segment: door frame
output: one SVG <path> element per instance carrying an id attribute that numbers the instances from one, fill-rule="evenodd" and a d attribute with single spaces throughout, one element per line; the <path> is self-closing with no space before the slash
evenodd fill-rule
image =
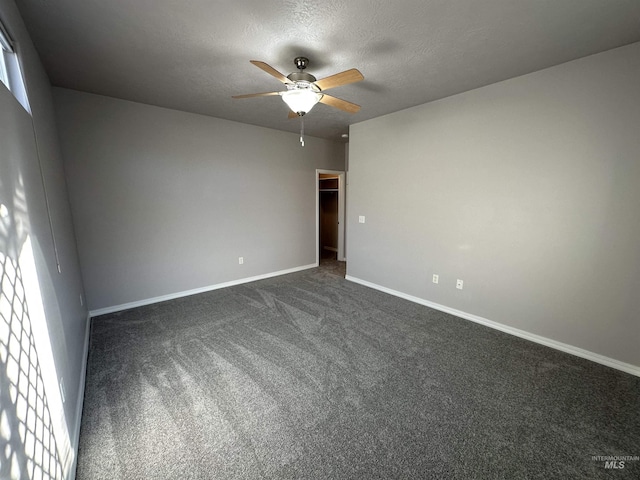
<path id="1" fill-rule="evenodd" d="M 320 169 L 316 169 L 315 174 L 316 219 L 316 232 L 315 236 L 316 242 L 316 266 L 319 265 L 320 253 L 320 245 L 319 234 L 320 230 L 319 199 L 319 174 L 335 174 L 338 178 L 338 250 L 337 259 L 340 261 L 346 261 L 345 254 L 345 194 L 346 188 L 345 177 L 346 171 Z"/>

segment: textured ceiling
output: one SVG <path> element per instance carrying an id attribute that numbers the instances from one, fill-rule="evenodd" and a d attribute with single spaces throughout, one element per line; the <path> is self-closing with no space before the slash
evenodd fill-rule
<path id="1" fill-rule="evenodd" d="M 358 68 L 366 78 L 362 82 L 333 89 L 328 93 L 363 106 L 354 116 L 319 103 L 304 119 L 307 134 L 338 140 L 351 124 L 640 40 L 640 0 L 342 0 L 190 0 L 16 0 L 53 85 L 293 132 L 298 131 L 299 122 L 287 119 L 287 107 L 278 96 L 232 100 L 231 95 L 284 89 L 282 84 L 248 62 L 262 59 L 286 75 L 295 70 L 293 58 L 304 54 L 311 62 L 307 71 L 320 78 L 351 68 Z"/>

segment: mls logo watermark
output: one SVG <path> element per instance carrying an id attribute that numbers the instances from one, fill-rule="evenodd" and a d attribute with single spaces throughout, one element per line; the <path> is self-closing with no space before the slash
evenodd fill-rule
<path id="1" fill-rule="evenodd" d="M 640 456 L 621 456 L 599 455 L 595 455 L 591 457 L 592 460 L 603 464 L 604 469 L 611 470 L 622 470 L 629 466 L 629 463 L 636 462 L 640 460 Z"/>

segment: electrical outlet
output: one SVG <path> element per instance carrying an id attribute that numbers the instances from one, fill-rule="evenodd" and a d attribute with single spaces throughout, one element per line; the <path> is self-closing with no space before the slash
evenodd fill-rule
<path id="1" fill-rule="evenodd" d="M 463 280 L 459 279 L 457 279 L 456 288 L 462 290 L 463 288 Z"/>
<path id="2" fill-rule="evenodd" d="M 439 282 L 439 275 L 437 274 L 433 274 L 432 281 L 434 284 L 438 284 Z"/>
<path id="3" fill-rule="evenodd" d="M 365 216 L 361 216 L 363 215 L 359 216 L 359 223 L 363 223 L 364 225 L 365 221 Z"/>
<path id="4" fill-rule="evenodd" d="M 239 257 L 238 260 L 238 262 L 241 266 L 244 262 L 244 258 L 243 257 Z"/>

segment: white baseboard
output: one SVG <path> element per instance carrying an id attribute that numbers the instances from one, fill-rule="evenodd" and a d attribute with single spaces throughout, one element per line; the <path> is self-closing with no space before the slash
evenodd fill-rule
<path id="1" fill-rule="evenodd" d="M 363 280 L 346 274 L 346 280 L 347 280 L 420 304 L 458 317 L 472 321 L 503 332 L 577 356 L 627 373 L 640 377 L 640 367 L 614 359 L 567 344 L 509 326 L 472 314 L 442 305 L 417 297 Z"/>
<path id="2" fill-rule="evenodd" d="M 180 292 L 160 296 L 108 307 L 92 310 L 88 313 L 93 317 L 125 310 L 183 297 L 215 290 L 223 288 L 251 282 L 300 271 L 317 267 L 319 263 L 315 263 L 288 269 L 254 276 L 217 284 Z"/>
<path id="3" fill-rule="evenodd" d="M 78 399 L 76 407 L 75 422 L 75 428 L 71 440 L 74 456 L 68 477 L 71 480 L 75 479 L 76 475 L 80 433 L 83 408 L 88 358 L 90 338 L 91 317 L 90 313 L 87 313 L 84 344 L 82 362 L 81 375 L 78 390 Z"/>

